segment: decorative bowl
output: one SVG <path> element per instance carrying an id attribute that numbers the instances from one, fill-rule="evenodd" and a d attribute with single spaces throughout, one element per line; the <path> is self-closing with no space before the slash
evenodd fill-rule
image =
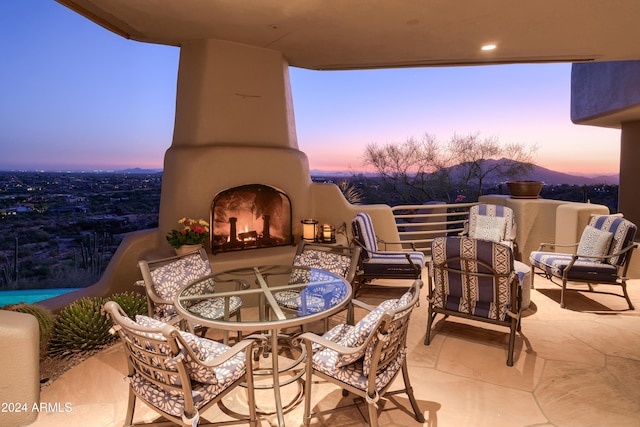
<path id="1" fill-rule="evenodd" d="M 538 198 L 541 190 L 545 183 L 541 181 L 531 181 L 523 180 L 521 181 L 510 181 L 506 182 L 507 187 L 512 198 L 519 199 L 534 199 Z"/>

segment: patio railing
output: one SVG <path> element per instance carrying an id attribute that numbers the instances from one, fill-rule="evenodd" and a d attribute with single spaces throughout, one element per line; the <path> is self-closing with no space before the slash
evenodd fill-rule
<path id="1" fill-rule="evenodd" d="M 452 204 L 438 203 L 418 205 L 399 205 L 391 208 L 393 213 L 401 241 L 406 242 L 410 241 L 414 242 L 416 249 L 430 256 L 430 249 L 433 239 L 441 236 L 456 235 L 464 230 L 464 224 L 468 219 L 469 209 L 478 203 L 456 203 Z M 409 244 L 404 247 L 410 249 Z"/>

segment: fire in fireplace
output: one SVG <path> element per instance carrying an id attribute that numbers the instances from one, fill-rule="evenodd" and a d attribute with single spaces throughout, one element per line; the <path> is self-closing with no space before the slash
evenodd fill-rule
<path id="1" fill-rule="evenodd" d="M 211 231 L 212 253 L 278 246 L 293 244 L 291 202 L 287 195 L 282 191 L 274 187 L 260 184 L 250 184 L 224 190 L 214 197 L 211 207 Z"/>

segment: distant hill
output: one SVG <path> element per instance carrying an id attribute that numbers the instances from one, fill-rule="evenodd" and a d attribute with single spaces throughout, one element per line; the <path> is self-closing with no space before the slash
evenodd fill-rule
<path id="1" fill-rule="evenodd" d="M 137 174 L 137 173 L 141 174 L 158 173 L 163 172 L 163 169 L 149 169 L 135 168 L 132 168 L 128 169 L 118 170 L 114 172 L 120 173 Z"/>
<path id="2" fill-rule="evenodd" d="M 600 184 L 613 185 L 619 185 L 619 175 L 617 174 L 596 176 L 594 177 L 569 174 L 555 171 L 539 166 L 534 166 L 532 171 L 518 179 L 541 181 L 548 185 L 558 185 L 562 184 L 575 185 L 596 185 Z M 311 176 L 321 178 L 347 178 L 360 173 L 349 171 L 331 171 L 311 170 Z M 488 185 L 491 182 L 497 183 L 503 180 L 495 178 L 486 180 Z M 373 177 L 377 174 L 371 173 L 365 173 L 364 175 Z M 452 173 L 455 174 L 456 165 L 452 169 Z M 496 162 L 499 160 L 488 160 L 491 162 Z"/>
<path id="3" fill-rule="evenodd" d="M 533 171 L 519 179 L 542 181 L 549 185 L 557 185 L 561 184 L 576 185 L 596 185 L 600 184 L 613 185 L 619 185 L 619 174 L 609 175 L 605 175 L 593 177 L 574 175 L 558 172 L 535 165 Z"/>

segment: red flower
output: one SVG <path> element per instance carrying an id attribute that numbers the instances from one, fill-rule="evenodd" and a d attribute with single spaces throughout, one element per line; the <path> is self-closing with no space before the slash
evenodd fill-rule
<path id="1" fill-rule="evenodd" d="M 205 228 L 199 225 L 195 225 L 190 228 L 194 231 L 194 232 L 199 234 L 201 233 L 205 233 Z"/>

